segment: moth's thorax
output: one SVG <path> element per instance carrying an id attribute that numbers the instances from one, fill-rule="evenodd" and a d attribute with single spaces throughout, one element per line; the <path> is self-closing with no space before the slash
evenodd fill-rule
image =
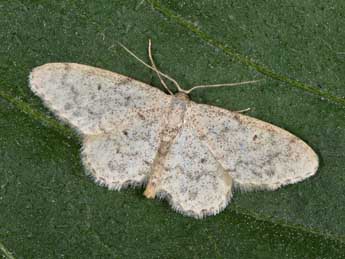
<path id="1" fill-rule="evenodd" d="M 185 101 L 190 101 L 190 99 L 188 95 L 188 94 L 181 92 L 179 92 L 174 95 L 174 96 L 179 99 Z"/>
<path id="2" fill-rule="evenodd" d="M 173 141 L 180 131 L 183 125 L 184 117 L 185 114 L 189 104 L 182 100 L 175 98 L 173 98 L 166 115 L 164 119 L 163 118 L 164 124 L 164 125 L 161 132 L 160 133 L 161 139 L 160 148 L 164 146 L 164 149 L 168 150 Z M 166 158 L 161 158 L 164 159 Z"/>

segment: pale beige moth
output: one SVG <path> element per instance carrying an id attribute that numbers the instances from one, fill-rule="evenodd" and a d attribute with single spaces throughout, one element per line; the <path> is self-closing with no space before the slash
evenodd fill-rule
<path id="1" fill-rule="evenodd" d="M 30 86 L 32 90 L 58 118 L 68 123 L 79 132 L 82 138 L 82 160 L 86 169 L 96 182 L 111 189 L 119 190 L 131 186 L 146 186 L 145 196 L 149 198 L 165 198 L 174 209 L 182 214 L 198 218 L 216 214 L 223 210 L 231 200 L 234 190 L 275 190 L 282 186 L 302 181 L 316 173 L 318 166 L 318 158 L 314 151 L 302 140 L 279 127 L 245 115 L 213 106 L 195 103 L 189 99 L 187 93 L 179 92 L 175 95 L 167 94 L 151 86 L 120 74 L 89 66 L 72 63 L 49 63 L 34 69 L 30 76 Z"/>

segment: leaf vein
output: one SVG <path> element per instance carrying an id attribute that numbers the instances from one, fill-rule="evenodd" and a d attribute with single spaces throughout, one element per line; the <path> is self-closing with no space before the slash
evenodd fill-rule
<path id="1" fill-rule="evenodd" d="M 317 96 L 321 97 L 321 100 L 327 100 L 331 102 L 345 106 L 345 99 L 341 97 L 336 96 L 331 93 L 327 91 L 322 91 L 315 86 L 307 84 L 296 79 L 291 78 L 282 74 L 275 72 L 268 67 L 252 60 L 250 57 L 242 55 L 232 48 L 227 46 L 207 33 L 199 29 L 189 21 L 184 18 L 180 15 L 162 5 L 160 1 L 154 0 L 146 0 L 146 2 L 152 6 L 155 10 L 159 12 L 166 17 L 188 30 L 207 43 L 213 47 L 215 47 L 223 51 L 226 55 L 230 56 L 239 62 L 254 69 L 258 72 L 266 76 L 279 81 L 287 83 L 293 87 L 299 89 Z"/>

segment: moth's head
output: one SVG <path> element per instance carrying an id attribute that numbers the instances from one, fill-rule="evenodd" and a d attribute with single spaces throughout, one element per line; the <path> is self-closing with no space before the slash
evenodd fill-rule
<path id="1" fill-rule="evenodd" d="M 180 92 L 176 92 L 178 93 L 174 94 L 175 97 L 181 100 L 185 101 L 189 101 L 190 99 L 188 94 L 186 93 Z"/>

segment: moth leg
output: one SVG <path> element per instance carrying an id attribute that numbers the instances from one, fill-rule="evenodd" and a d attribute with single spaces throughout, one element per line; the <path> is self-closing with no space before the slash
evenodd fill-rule
<path id="1" fill-rule="evenodd" d="M 251 108 L 248 108 L 240 110 L 236 111 L 233 111 L 239 113 L 243 113 L 247 112 L 251 110 Z"/>

